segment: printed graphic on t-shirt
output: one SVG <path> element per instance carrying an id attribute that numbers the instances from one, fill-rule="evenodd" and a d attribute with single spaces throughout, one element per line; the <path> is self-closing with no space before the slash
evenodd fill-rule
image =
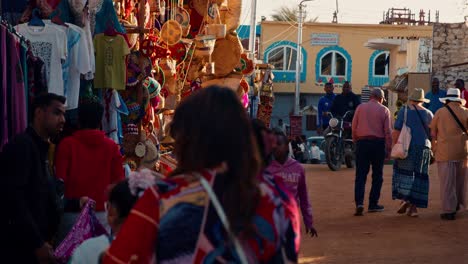
<path id="1" fill-rule="evenodd" d="M 105 65 L 112 66 L 113 64 L 113 48 L 109 46 L 110 47 L 106 47 L 105 52 Z"/>
<path id="2" fill-rule="evenodd" d="M 295 184 L 299 182 L 300 173 L 291 173 L 281 172 L 277 174 L 282 177 L 282 178 L 285 183 L 293 183 Z"/>
<path id="3" fill-rule="evenodd" d="M 52 53 L 51 55 L 52 47 L 52 43 L 48 42 L 32 42 L 31 45 L 33 54 L 38 57 L 44 62 L 46 71 L 46 76 L 47 80 L 49 80 L 50 72 L 50 67 L 51 59 Z"/>

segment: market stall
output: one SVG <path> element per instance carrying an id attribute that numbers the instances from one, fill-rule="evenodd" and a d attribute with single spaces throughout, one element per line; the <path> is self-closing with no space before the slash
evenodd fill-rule
<path id="1" fill-rule="evenodd" d="M 169 134 L 169 125 L 177 105 L 191 94 L 210 85 L 221 85 L 235 91 L 247 110 L 249 103 L 249 95 L 255 87 L 255 93 L 261 97 L 258 116 L 268 123 L 273 102 L 272 89 L 272 75 L 268 67 L 256 68 L 252 54 L 243 49 L 236 30 L 239 26 L 242 0 L 177 0 L 173 1 L 157 0 L 79 0 L 43 1 L 35 0 L 26 5 L 15 29 L 30 42 L 30 53 L 45 63 L 47 90 L 67 97 L 67 109 L 72 113 L 78 106 L 79 101 L 91 96 L 98 97 L 105 107 L 102 128 L 110 138 L 120 145 L 127 164 L 132 171 L 141 167 L 168 172 L 176 165 L 171 153 L 173 141 Z"/>

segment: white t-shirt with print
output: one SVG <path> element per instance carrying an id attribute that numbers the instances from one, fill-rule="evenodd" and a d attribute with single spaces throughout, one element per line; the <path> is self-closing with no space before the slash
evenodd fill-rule
<path id="1" fill-rule="evenodd" d="M 40 58 L 44 62 L 46 71 L 46 76 L 48 87 L 48 92 L 64 96 L 64 87 L 62 66 L 62 62 L 66 60 L 67 56 L 67 36 L 65 32 L 57 26 L 46 25 L 42 27 L 33 26 L 29 26 L 25 23 L 16 26 L 16 30 L 27 39 L 30 40 L 32 52 L 35 56 Z"/>
<path id="2" fill-rule="evenodd" d="M 84 30 L 77 26 L 72 24 L 68 24 L 70 28 L 79 32 L 81 36 L 78 43 L 74 46 L 70 55 L 72 62 L 70 69 L 69 78 L 69 86 L 67 90 L 67 109 L 74 109 L 78 107 L 81 74 L 87 74 L 93 71 L 92 67 L 88 44 L 87 41 Z"/>

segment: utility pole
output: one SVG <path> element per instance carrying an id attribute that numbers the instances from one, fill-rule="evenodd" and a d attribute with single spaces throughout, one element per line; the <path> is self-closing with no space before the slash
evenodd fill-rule
<path id="1" fill-rule="evenodd" d="M 295 93 L 295 102 L 294 115 L 299 115 L 300 107 L 300 84 L 301 80 L 300 77 L 302 66 L 302 34 L 304 14 L 303 8 L 305 7 L 304 2 L 312 1 L 314 0 L 302 0 L 299 5 L 298 23 L 297 50 L 296 72 Z"/>
<path id="2" fill-rule="evenodd" d="M 256 58 L 255 53 L 256 55 L 256 49 L 255 51 L 256 45 L 256 10 L 257 0 L 252 0 L 251 7 L 251 13 L 250 30 L 249 45 L 249 49 L 252 53 L 254 57 L 255 58 Z"/>
<path id="3" fill-rule="evenodd" d="M 336 12 L 335 10 L 336 14 L 335 12 L 336 16 L 336 23 L 338 23 L 338 15 L 339 11 L 338 4 L 338 0 L 336 0 Z"/>

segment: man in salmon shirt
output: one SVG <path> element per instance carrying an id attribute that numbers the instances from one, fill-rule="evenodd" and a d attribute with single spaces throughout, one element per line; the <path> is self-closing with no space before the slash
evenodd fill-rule
<path id="1" fill-rule="evenodd" d="M 303 219 L 306 229 L 306 233 L 313 237 L 313 236 L 317 236 L 317 232 L 314 227 L 313 224 L 312 208 L 308 196 L 305 175 L 305 171 L 302 165 L 297 161 L 289 157 L 289 143 L 285 134 L 280 131 L 276 131 L 275 134 L 277 138 L 276 147 L 273 153 L 274 158 L 267 170 L 274 176 L 282 178 L 284 186 L 287 190 L 296 200 L 302 211 Z"/>
<path id="2" fill-rule="evenodd" d="M 78 116 L 80 129 L 71 136 L 62 140 L 58 146 L 55 159 L 56 173 L 57 177 L 64 181 L 65 189 L 64 195 L 65 201 L 64 208 L 65 212 L 59 232 L 59 240 L 64 238 L 71 229 L 77 218 L 81 209 L 89 199 L 96 201 L 95 207 L 98 218 L 103 225 L 107 227 L 106 213 L 105 212 L 106 193 L 110 185 L 114 184 L 124 179 L 124 173 L 121 155 L 117 144 L 113 141 L 105 136 L 105 133 L 99 129 L 104 109 L 101 103 L 94 99 L 90 99 L 80 104 L 78 110 Z"/>

